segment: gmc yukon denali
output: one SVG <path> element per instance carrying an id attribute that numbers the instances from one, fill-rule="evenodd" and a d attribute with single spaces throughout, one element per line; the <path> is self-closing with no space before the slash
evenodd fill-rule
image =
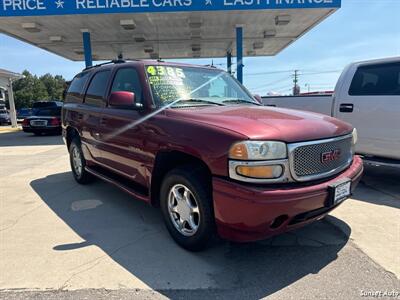
<path id="1" fill-rule="evenodd" d="M 160 61 L 115 61 L 86 69 L 74 78 L 67 92 L 62 114 L 63 135 L 70 154 L 70 160 L 73 176 L 78 183 L 85 184 L 97 177 L 115 185 L 138 199 L 160 208 L 168 231 L 178 244 L 189 250 L 201 250 L 217 234 L 223 238 L 239 242 L 254 241 L 291 230 L 322 218 L 349 197 L 359 181 L 363 170 L 361 159 L 353 153 L 358 134 L 349 124 L 325 115 L 280 108 L 263 107 L 248 91 L 226 72 L 210 67 L 168 63 Z"/>

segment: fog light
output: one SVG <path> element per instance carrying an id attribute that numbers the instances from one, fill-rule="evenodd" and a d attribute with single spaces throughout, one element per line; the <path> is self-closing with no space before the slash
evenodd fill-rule
<path id="1" fill-rule="evenodd" d="M 242 176 L 253 178 L 264 179 L 273 179 L 281 177 L 283 173 L 283 167 L 279 165 L 265 166 L 246 166 L 242 165 L 244 166 L 238 166 L 236 169 L 237 174 L 241 175 Z"/>

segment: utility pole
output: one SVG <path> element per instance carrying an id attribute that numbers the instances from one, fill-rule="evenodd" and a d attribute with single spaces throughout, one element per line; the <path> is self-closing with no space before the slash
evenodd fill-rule
<path id="1" fill-rule="evenodd" d="M 293 91 L 293 95 L 296 96 L 300 94 L 300 86 L 299 88 L 298 83 L 299 79 L 298 81 L 299 73 L 298 75 L 299 70 L 295 70 L 294 73 L 294 81 L 293 79 L 294 84 Z"/>

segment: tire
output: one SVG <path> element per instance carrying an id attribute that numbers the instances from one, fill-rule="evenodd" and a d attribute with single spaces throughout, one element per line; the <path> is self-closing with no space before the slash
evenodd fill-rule
<path id="1" fill-rule="evenodd" d="M 215 222 L 213 210 L 211 187 L 207 181 L 208 175 L 196 165 L 188 165 L 171 170 L 165 177 L 162 184 L 160 194 L 160 204 L 165 224 L 170 234 L 177 244 L 186 249 L 192 251 L 198 251 L 202 250 L 208 246 L 210 242 L 215 236 Z M 180 196 L 176 198 L 173 190 Z M 179 205 L 177 200 L 179 197 L 181 201 Z M 188 192 L 185 194 L 189 197 L 184 196 L 187 188 Z M 189 199 L 190 205 L 187 204 Z M 180 227 L 178 223 L 182 223 Z"/>
<path id="2" fill-rule="evenodd" d="M 81 143 L 79 138 L 74 138 L 71 143 L 69 148 L 70 160 L 71 169 L 75 180 L 80 184 L 87 184 L 93 181 L 94 180 L 94 176 L 86 171 L 85 166 L 86 168 L 86 161 L 83 154 L 81 147 Z M 80 160 L 80 166 L 78 163 Z"/>

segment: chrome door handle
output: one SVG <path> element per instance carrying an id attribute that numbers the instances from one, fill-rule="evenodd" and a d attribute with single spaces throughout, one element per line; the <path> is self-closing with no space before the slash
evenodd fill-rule
<path id="1" fill-rule="evenodd" d="M 354 104 L 346 103 L 342 103 L 344 104 L 340 104 L 340 106 L 339 111 L 345 113 L 349 113 L 353 112 L 354 108 Z"/>

